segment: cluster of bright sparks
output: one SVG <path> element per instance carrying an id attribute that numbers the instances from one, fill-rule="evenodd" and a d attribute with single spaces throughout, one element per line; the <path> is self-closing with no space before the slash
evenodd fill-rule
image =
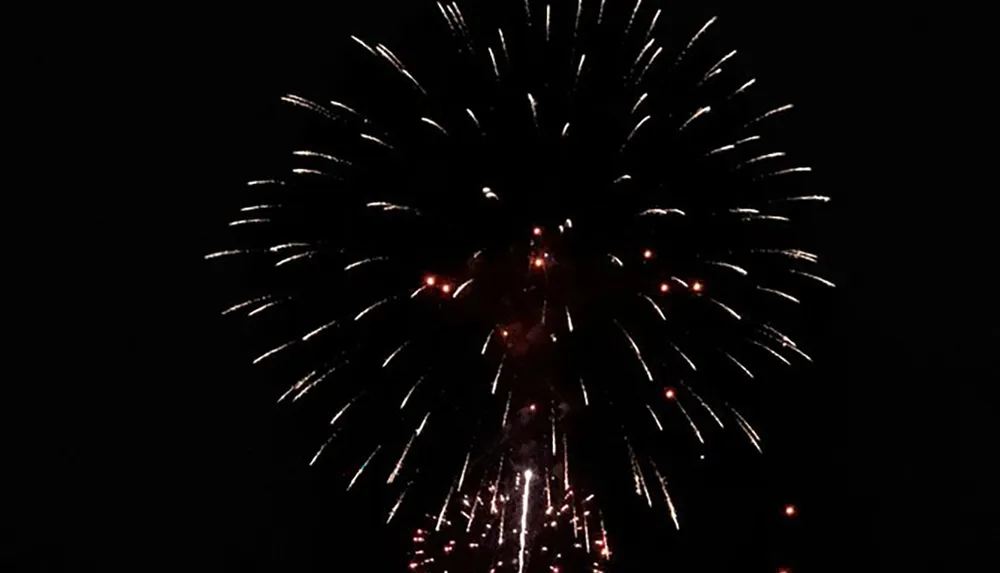
<path id="1" fill-rule="evenodd" d="M 416 571 L 448 571 L 447 563 L 480 562 L 469 555 L 480 552 L 492 571 L 513 570 L 523 573 L 526 565 L 545 562 L 548 571 L 559 572 L 561 560 L 574 549 L 584 552 L 594 572 L 611 556 L 604 524 L 589 495 L 583 500 L 570 486 L 566 459 L 564 481 L 545 468 L 539 476 L 500 457 L 494 477 L 465 492 L 463 488 L 471 451 L 465 453 L 461 473 L 429 527 L 416 530 L 411 568 Z M 796 342 L 767 322 L 750 320 L 749 314 L 720 299 L 715 283 L 752 279 L 754 257 L 788 260 L 787 276 L 829 288 L 834 283 L 802 267 L 816 264 L 819 256 L 796 248 L 747 248 L 732 251 L 729 261 L 715 256 L 698 261 L 697 271 L 675 276 L 668 265 L 661 269 L 661 277 L 637 294 L 653 322 L 670 323 L 668 300 L 702 301 L 725 319 L 747 325 L 757 336 L 745 337 L 746 347 L 786 366 L 795 358 L 812 361 Z M 660 400 L 646 402 L 650 430 L 665 432 L 664 416 L 676 414 L 700 445 L 706 444 L 705 423 L 724 429 L 729 422 L 739 429 L 756 451 L 763 452 L 761 436 L 738 410 L 726 403 L 716 407 L 677 376 L 668 385 L 658 382 L 663 376 L 647 355 L 654 353 L 617 318 L 612 325 L 634 355 L 645 377 L 657 387 Z M 327 333 L 342 326 L 369 321 L 382 307 L 423 303 L 430 297 L 439 305 L 458 300 L 477 288 L 476 262 L 490 254 L 470 249 L 468 270 L 463 276 L 427 269 L 404 286 L 398 295 L 374 300 L 337 319 L 318 321 L 314 327 L 256 356 L 255 365 L 275 360 L 292 347 L 319 343 Z M 623 155 L 638 143 L 635 137 L 658 120 L 643 112 L 653 101 L 644 87 L 656 67 L 675 68 L 717 20 L 709 19 L 670 63 L 655 35 L 662 10 L 649 10 L 638 0 L 628 11 L 623 35 L 645 34 L 627 77 L 638 96 L 629 116 L 638 117 L 620 144 Z M 271 189 L 273 200 L 243 207 L 230 227 L 263 227 L 281 218 L 284 192 L 305 178 L 329 181 L 332 188 L 352 175 L 353 161 L 325 152 L 300 149 L 293 154 L 310 165 L 293 169 L 292 178 L 250 181 L 250 187 Z M 732 171 L 754 181 L 808 172 L 809 167 L 787 166 L 760 170 L 761 166 L 778 165 L 788 154 L 772 150 L 737 156 L 739 150 L 761 145 L 762 136 L 747 130 L 793 107 L 787 104 L 758 114 L 736 131 L 733 139 L 703 150 L 703 158 L 728 158 Z M 296 95 L 286 95 L 282 101 L 357 131 L 360 145 L 374 145 L 366 154 L 397 153 L 401 144 L 373 118 L 340 101 L 321 103 Z M 437 4 L 461 53 L 480 58 L 501 83 L 511 61 L 503 29 L 491 33 L 486 52 L 476 50 L 478 43 L 456 2 Z M 504 404 L 499 427 L 506 430 L 515 388 L 500 389 L 515 339 L 525 336 L 502 323 L 486 326 L 480 355 L 491 363 L 494 375 L 481 387 Z M 582 231 L 568 218 L 555 225 L 537 225 L 524 229 L 527 274 L 559 273 L 559 238 Z M 300 265 L 316 264 L 331 246 L 315 240 L 292 240 L 268 247 L 221 250 L 205 257 L 211 259 L 264 254 L 279 272 Z M 681 521 L 667 487 L 666 474 L 651 455 L 639 456 L 623 431 L 637 494 L 652 506 L 657 490 L 673 526 L 680 530 Z M 728 217 L 747 224 L 788 224 L 791 206 L 830 201 L 823 195 L 792 195 L 752 205 L 729 206 L 709 215 Z M 556 307 L 546 298 L 538 311 L 539 323 L 552 343 L 580 328 L 569 305 Z M 298 401 L 352 360 L 346 350 L 331 365 L 312 370 L 286 388 L 277 401 Z M 390 48 L 351 36 L 369 55 L 388 64 L 423 99 L 433 94 Z M 407 483 L 387 518 L 393 520 L 412 479 L 401 479 L 409 452 L 432 418 L 432 410 L 422 412 L 410 438 L 391 463 L 387 483 Z M 226 315 L 240 313 L 251 319 L 293 301 L 295 293 L 272 292 L 247 299 L 222 312 Z M 694 131 L 699 121 L 755 85 L 752 78 L 733 87 L 721 100 L 685 112 L 673 133 Z M 663 251 L 652 244 L 632 253 L 606 253 L 608 268 L 659 264 Z M 364 209 L 389 216 L 432 217 L 429 209 L 370 197 L 363 202 Z M 610 20 L 605 0 L 577 1 L 572 39 L 590 17 L 598 27 Z M 634 214 L 638 220 L 670 221 L 692 217 L 685 210 L 652 204 Z M 756 375 L 734 349 L 720 348 L 714 354 L 737 374 L 752 380 Z M 334 430 L 311 459 L 314 465 L 334 438 L 357 397 L 335 407 L 330 424 Z M 374 254 L 349 261 L 341 270 L 346 276 L 373 265 L 393 265 L 393 255 Z M 800 304 L 798 293 L 754 283 L 751 290 L 788 304 Z M 669 339 L 658 346 L 682 361 L 694 376 L 699 366 L 675 339 Z M 378 364 L 386 370 L 407 350 L 416 355 L 419 341 L 405 339 Z M 451 124 L 429 117 L 413 117 L 441 137 L 459 137 Z M 735 49 L 704 71 L 700 84 L 718 81 L 735 53 Z M 344 485 L 351 490 L 384 447 L 377 443 Z M 546 121 L 538 109 L 544 104 L 529 91 L 526 110 L 537 129 Z M 503 203 L 503 190 L 484 185 L 476 191 L 486 203 Z M 464 109 L 470 123 L 486 138 L 484 110 Z M 403 410 L 427 378 L 419 376 L 399 399 Z M 580 376 L 578 403 L 587 408 L 594 395 Z M 537 26 L 536 5 L 524 0 L 525 26 Z M 587 54 L 578 53 L 574 90 L 587 69 Z M 545 42 L 549 41 L 553 15 L 551 6 L 544 5 Z M 638 176 L 626 173 L 607 183 L 611 186 L 636 183 Z M 567 534 L 564 540 L 545 544 L 543 530 Z M 558 130 L 562 139 L 573 136 L 569 121 Z M 794 505 L 785 507 L 788 518 L 796 515 Z M 555 454 L 556 431 L 551 437 Z"/>
<path id="2" fill-rule="evenodd" d="M 572 487 L 565 465 L 561 473 L 557 468 L 523 469 L 503 457 L 491 477 L 469 492 L 450 495 L 437 515 L 428 515 L 428 525 L 415 530 L 409 568 L 412 572 L 441 573 L 464 571 L 568 573 L 574 571 L 603 572 L 612 554 L 604 521 L 593 494 L 585 495 Z"/>

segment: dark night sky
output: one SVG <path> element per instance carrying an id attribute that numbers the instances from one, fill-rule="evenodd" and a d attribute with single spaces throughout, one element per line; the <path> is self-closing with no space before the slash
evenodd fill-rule
<path id="1" fill-rule="evenodd" d="M 73 329 L 74 349 L 65 361 L 46 358 L 31 371 L 61 372 L 42 390 L 27 389 L 15 427 L 14 474 L 11 502 L 1 509 L 11 528 L 0 547 L 27 571 L 105 570 L 119 565 L 132 570 L 299 571 L 389 571 L 399 543 L 364 519 L 345 525 L 369 500 L 343 497 L 287 451 L 269 393 L 249 382 L 227 330 L 213 319 L 217 305 L 204 271 L 174 261 L 199 259 L 224 200 L 214 191 L 244 170 L 267 125 L 262 101 L 313 74 L 324 57 L 335 58 L 333 38 L 377 26 L 397 35 L 406 20 L 392 15 L 391 1 L 370 2 L 362 9 L 260 9 L 231 14 L 190 12 L 190 32 L 180 28 L 157 49 L 168 72 L 148 89 L 174 95 L 155 107 L 184 109 L 182 145 L 168 146 L 171 166 L 195 164 L 194 172 L 135 211 L 165 222 L 148 252 L 163 253 L 157 267 L 131 271 L 99 298 L 128 307 L 113 342 L 94 339 L 107 321 L 92 318 Z M 992 524 L 984 476 L 970 465 L 986 438 L 990 407 L 980 384 L 991 372 L 962 359 L 989 349 L 988 338 L 960 334 L 975 318 L 993 312 L 953 292 L 977 256 L 958 247 L 988 238 L 969 205 L 978 198 L 938 176 L 933 140 L 943 87 L 917 79 L 941 58 L 922 42 L 935 25 L 924 15 L 879 13 L 797 1 L 723 7 L 727 34 L 749 57 L 771 91 L 798 103 L 828 188 L 836 190 L 834 272 L 843 288 L 831 318 L 825 360 L 775 401 L 774 410 L 785 418 L 767 421 L 774 436 L 762 486 L 720 479 L 720 499 L 790 495 L 805 514 L 790 531 L 780 519 L 762 523 L 747 539 L 720 525 L 718 534 L 691 534 L 685 547 L 662 546 L 664 571 L 773 571 L 776 556 L 790 554 L 798 572 L 922 571 L 941 563 L 965 563 L 949 546 L 984 542 Z M 704 503 L 705 519 L 727 519 L 721 501 Z M 959 501 L 963 514 L 944 523 L 939 515 Z M 38 382 L 24 375 L 8 383 L 26 386 Z M 313 49 L 313 57 L 296 58 L 301 47 Z M 698 552 L 706 552 L 708 563 L 696 568 Z M 626 570 L 646 570 L 637 558 Z M 139 244 L 127 247 L 138 260 Z"/>

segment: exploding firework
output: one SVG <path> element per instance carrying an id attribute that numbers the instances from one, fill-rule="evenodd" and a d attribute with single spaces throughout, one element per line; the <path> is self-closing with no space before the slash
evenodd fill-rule
<path id="1" fill-rule="evenodd" d="M 467 493 L 450 494 L 437 515 L 427 514 L 427 524 L 415 531 L 409 565 L 410 570 L 420 572 L 471 571 L 563 572 L 578 571 L 602 572 L 611 555 L 608 534 L 594 495 L 588 495 L 573 486 L 559 468 L 524 468 L 502 457 L 500 463 L 479 488 Z"/>
<path id="2" fill-rule="evenodd" d="M 397 490 L 393 515 L 413 483 L 489 465 L 526 437 L 539 418 L 550 422 L 553 451 L 557 446 L 556 422 L 579 415 L 614 437 L 643 501 L 659 500 L 674 527 L 681 523 L 666 484 L 670 461 L 657 456 L 679 441 L 701 453 L 721 430 L 735 430 L 759 453 L 762 437 L 739 408 L 745 388 L 774 369 L 812 360 L 786 332 L 802 299 L 834 284 L 818 273 L 818 256 L 798 243 L 796 228 L 829 198 L 804 190 L 809 170 L 775 132 L 792 105 L 768 105 L 736 52 L 721 42 L 716 17 L 679 31 L 668 31 L 663 10 L 648 2 L 579 1 L 574 3 L 509 2 L 473 22 L 456 2 L 439 3 L 434 37 L 450 42 L 436 57 L 413 60 L 373 38 L 352 37 L 344 44 L 374 70 L 356 101 L 313 94 L 285 94 L 280 100 L 312 126 L 289 152 L 290 173 L 250 181 L 242 205 L 229 224 L 225 247 L 205 257 L 217 264 L 240 265 L 250 278 L 222 314 L 247 320 L 258 344 L 252 363 L 285 385 L 275 394 L 279 404 L 320 421 L 324 434 L 318 436 L 310 463 L 344 466 L 344 489 L 366 480 L 382 480 Z"/>

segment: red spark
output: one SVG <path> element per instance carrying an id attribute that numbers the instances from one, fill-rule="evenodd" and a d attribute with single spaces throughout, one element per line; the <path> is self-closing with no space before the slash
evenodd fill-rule
<path id="1" fill-rule="evenodd" d="M 544 258 L 540 257 L 538 257 L 534 259 L 534 266 L 540 268 L 544 266 L 545 262 Z"/>
<path id="2" fill-rule="evenodd" d="M 659 289 L 661 293 L 668 293 L 670 289 L 670 287 L 668 283 L 665 282 L 660 284 Z"/>
<path id="3" fill-rule="evenodd" d="M 451 290 L 451 285 L 449 284 L 444 284 L 441 286 L 441 290 L 446 294 L 450 292 Z"/>
<path id="4" fill-rule="evenodd" d="M 784 511 L 785 515 L 789 517 L 794 517 L 797 513 L 797 507 L 791 504 L 789 504 L 785 506 Z"/>
<path id="5" fill-rule="evenodd" d="M 643 258 L 648 260 L 653 258 L 654 254 L 652 250 L 648 249 L 646 249 L 643 253 Z"/>
<path id="6" fill-rule="evenodd" d="M 506 338 L 509 334 L 509 332 L 505 329 L 501 331 L 501 335 Z"/>
<path id="7" fill-rule="evenodd" d="M 433 287 L 436 283 L 436 277 L 432 275 L 430 275 L 425 278 L 425 284 L 430 287 Z"/>
<path id="8" fill-rule="evenodd" d="M 534 227 L 532 232 L 534 236 L 541 236 L 543 232 L 542 228 L 538 226 Z"/>
<path id="9" fill-rule="evenodd" d="M 536 411 L 536 405 L 534 404 L 530 404 L 529 406 L 529 410 L 533 412 Z"/>
<path id="10" fill-rule="evenodd" d="M 697 292 L 702 292 L 704 288 L 704 285 L 699 281 L 695 281 L 692 285 L 691 287 L 692 291 Z"/>
<path id="11" fill-rule="evenodd" d="M 675 399 L 676 395 L 676 391 L 672 388 L 667 388 L 665 389 L 664 394 L 666 398 L 671 400 Z"/>

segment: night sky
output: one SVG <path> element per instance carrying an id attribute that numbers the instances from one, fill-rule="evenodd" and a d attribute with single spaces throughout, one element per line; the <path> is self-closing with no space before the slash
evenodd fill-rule
<path id="1" fill-rule="evenodd" d="M 935 56 L 921 41 L 934 23 L 916 14 L 875 14 L 841 5 L 737 3 L 718 10 L 731 44 L 740 48 L 774 97 L 796 102 L 800 138 L 826 194 L 833 195 L 823 255 L 839 288 L 834 307 L 815 311 L 816 365 L 768 390 L 766 456 L 722 455 L 691 490 L 682 534 L 652 535 L 641 526 L 618 532 L 614 571 L 770 572 L 787 563 L 796 572 L 920 571 L 965 563 L 966 552 L 944 548 L 959 540 L 966 549 L 996 533 L 984 487 L 989 480 L 970 461 L 984 450 L 991 407 L 978 383 L 998 377 L 964 360 L 991 346 L 971 331 L 974 316 L 990 316 L 990 306 L 975 306 L 965 294 L 976 256 L 959 248 L 990 237 L 971 212 L 977 196 L 960 190 L 965 184 L 939 179 L 932 143 L 939 86 L 919 79 Z M 243 9 L 232 14 L 190 12 L 191 29 L 163 38 L 158 60 L 172 61 L 160 81 L 175 106 L 184 109 L 182 144 L 169 146 L 169 169 L 192 164 L 193 170 L 125 217 L 148 215 L 158 220 L 151 247 L 123 246 L 138 263 L 99 298 L 124 309 L 125 323 L 94 317 L 73 327 L 73 333 L 46 346 L 76 349 L 37 359 L 32 373 L 8 380 L 26 392 L 11 430 L 14 482 L 0 521 L 11 530 L 0 543 L 19 570 L 58 571 L 110 570 L 319 571 L 403 571 L 407 530 L 382 527 L 383 512 L 371 512 L 373 490 L 345 497 L 332 476 L 306 468 L 294 429 L 275 409 L 270 389 L 255 384 L 231 327 L 217 320 L 220 292 L 201 260 L 228 204 L 228 190 L 276 148 L 273 97 L 309 85 L 329 85 L 323 66 L 337 67 L 336 38 L 379 28 L 388 38 L 402 37 L 413 2 L 369 1 L 360 8 Z M 628 517 L 633 496 L 603 502 Z M 795 503 L 802 514 L 791 522 L 780 515 L 785 503 Z M 939 514 L 959 501 L 962 514 L 943 522 Z M 38 372 L 52 372 L 43 389 L 23 388 L 43 384 Z M 169 114 L 168 101 L 153 105 Z"/>

